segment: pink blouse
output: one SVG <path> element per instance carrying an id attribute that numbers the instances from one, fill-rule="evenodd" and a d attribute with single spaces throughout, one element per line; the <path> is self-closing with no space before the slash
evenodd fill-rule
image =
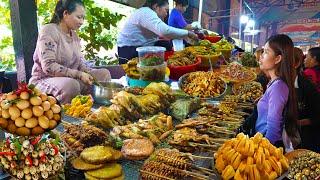
<path id="1" fill-rule="evenodd" d="M 80 40 L 73 30 L 70 36 L 63 32 L 57 24 L 48 24 L 43 27 L 39 33 L 35 52 L 33 57 L 34 63 L 32 70 L 32 76 L 29 82 L 35 84 L 39 81 L 47 78 L 56 77 L 68 77 L 72 78 L 79 79 L 81 71 L 84 72 L 89 72 L 91 69 L 85 65 L 84 60 L 85 60 L 83 55 L 81 52 Z"/>

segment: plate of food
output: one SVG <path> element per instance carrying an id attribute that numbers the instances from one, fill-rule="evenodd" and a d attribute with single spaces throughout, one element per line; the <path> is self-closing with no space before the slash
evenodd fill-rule
<path id="1" fill-rule="evenodd" d="M 227 84 L 226 83 L 223 79 L 218 76 L 220 75 L 214 72 L 210 72 L 196 71 L 198 72 L 194 72 L 186 74 L 180 77 L 179 80 L 178 84 L 180 89 L 191 96 L 206 99 L 218 98 L 222 96 L 226 93 L 227 88 Z"/>
<path id="2" fill-rule="evenodd" d="M 258 99 L 263 95 L 263 90 L 262 86 L 259 82 L 251 81 L 252 82 L 239 83 L 233 84 L 232 89 L 232 90 L 234 94 L 239 96 L 239 98 L 245 101 L 248 101 L 253 102 Z"/>
<path id="3" fill-rule="evenodd" d="M 61 113 L 62 113 L 60 104 L 55 97 L 45 93 L 40 92 L 34 85 L 29 85 L 23 82 L 19 82 L 16 90 L 2 95 L 0 98 L 1 113 L 0 120 L 0 128 L 7 132 L 15 135 L 24 136 L 34 136 L 42 134 L 47 131 L 54 129 L 61 121 Z"/>
<path id="4" fill-rule="evenodd" d="M 255 80 L 256 78 L 256 74 L 252 71 L 244 67 L 240 64 L 236 62 L 234 62 L 227 65 L 222 65 L 218 71 L 221 76 L 224 80 L 228 82 L 239 83 L 249 82 Z"/>

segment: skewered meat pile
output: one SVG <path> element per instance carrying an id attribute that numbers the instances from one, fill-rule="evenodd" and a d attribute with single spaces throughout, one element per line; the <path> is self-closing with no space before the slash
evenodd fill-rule
<path id="1" fill-rule="evenodd" d="M 207 179 L 210 177 L 207 175 L 212 175 L 212 170 L 196 166 L 192 162 L 188 155 L 180 152 L 176 150 L 164 148 L 165 149 L 160 149 L 156 150 L 144 164 L 140 171 L 140 175 L 142 179 L 155 180 L 162 180 L 184 179 L 190 177 L 197 179 Z"/>
<path id="2" fill-rule="evenodd" d="M 61 137 L 66 144 L 66 147 L 73 152 L 75 152 L 79 155 L 83 150 L 85 148 L 97 145 L 102 144 L 106 141 L 107 135 L 107 134 L 100 129 L 96 127 L 89 125 L 76 125 L 64 123 L 64 127 L 65 131 L 62 133 Z"/>

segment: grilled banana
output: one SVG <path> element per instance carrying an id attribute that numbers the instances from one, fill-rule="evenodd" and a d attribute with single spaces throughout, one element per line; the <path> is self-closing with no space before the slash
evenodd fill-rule
<path id="1" fill-rule="evenodd" d="M 272 180 L 277 178 L 277 173 L 274 171 L 270 173 L 269 176 L 269 180 Z"/>
<path id="2" fill-rule="evenodd" d="M 238 170 L 240 170 L 240 172 L 244 172 L 245 169 L 247 164 L 246 160 L 242 160 L 239 166 L 238 165 Z"/>
<path id="3" fill-rule="evenodd" d="M 239 152 L 238 155 L 234 160 L 232 164 L 232 165 L 234 169 L 238 169 L 239 166 L 241 162 L 241 160 L 242 156 Z"/>
<path id="4" fill-rule="evenodd" d="M 222 173 L 222 178 L 226 180 L 228 180 L 232 178 L 233 176 L 234 178 L 235 172 L 235 171 L 231 165 L 228 165 L 224 170 Z"/>
<path id="5" fill-rule="evenodd" d="M 254 154 L 254 150 L 255 148 L 254 143 L 250 138 L 249 143 L 249 147 L 248 156 L 253 156 Z"/>
<path id="6" fill-rule="evenodd" d="M 253 138 L 253 140 L 255 144 L 259 144 L 263 137 L 264 136 L 260 133 L 259 133 L 255 134 L 255 136 Z"/>
<path id="7" fill-rule="evenodd" d="M 235 174 L 234 176 L 234 180 L 243 180 L 243 177 L 242 177 L 239 169 L 238 169 Z"/>
<path id="8" fill-rule="evenodd" d="M 216 159 L 215 167 L 218 171 L 220 173 L 225 169 L 226 165 L 225 161 L 224 161 L 222 156 L 218 157 L 217 161 Z"/>
<path id="9" fill-rule="evenodd" d="M 263 163 L 263 167 L 266 172 L 269 173 L 272 171 L 272 167 L 269 161 L 270 160 L 265 160 Z"/>
<path id="10" fill-rule="evenodd" d="M 282 157 L 284 158 L 280 159 L 280 162 L 282 166 L 284 171 L 288 170 L 289 166 L 288 159 L 286 157 Z"/>

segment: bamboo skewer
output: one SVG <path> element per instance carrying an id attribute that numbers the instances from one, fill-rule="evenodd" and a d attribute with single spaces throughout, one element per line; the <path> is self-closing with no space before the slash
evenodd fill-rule
<path id="1" fill-rule="evenodd" d="M 205 147 L 218 148 L 216 147 L 218 146 L 214 145 L 203 144 L 199 143 L 190 142 L 188 143 L 189 145 L 194 147 L 195 146 L 200 146 Z"/>
<path id="2" fill-rule="evenodd" d="M 230 104 L 236 104 L 238 106 L 254 106 L 254 104 L 253 103 L 245 102 L 237 102 L 223 101 L 223 103 Z"/>
<path id="3" fill-rule="evenodd" d="M 184 175 L 185 175 L 196 178 L 201 180 L 205 180 L 209 179 L 209 177 L 201 174 L 185 170 L 179 169 L 176 168 L 162 163 L 165 167 L 171 167 L 167 170 L 174 169 L 174 171 L 179 172 Z M 140 170 L 140 172 L 145 173 L 150 175 L 159 177 L 169 180 L 173 180 L 172 178 L 164 177 L 166 176 L 161 176 L 152 172 L 147 171 L 143 170 Z"/>
<path id="4" fill-rule="evenodd" d="M 229 139 L 217 138 L 209 138 L 213 141 L 216 141 L 218 143 L 223 143 L 227 141 Z"/>
<path id="5" fill-rule="evenodd" d="M 205 176 L 195 173 L 183 170 L 184 171 L 189 173 L 186 174 L 197 179 L 202 180 L 207 180 L 210 178 L 206 176 Z"/>
<path id="6" fill-rule="evenodd" d="M 197 166 L 191 163 L 182 161 L 178 159 L 170 158 L 172 157 L 165 156 L 165 158 L 175 160 L 173 161 L 181 162 L 179 163 L 184 164 L 192 168 L 193 168 L 204 171 L 208 174 L 211 175 L 214 175 L 212 174 L 213 172 L 213 171 L 209 169 Z M 160 154 L 156 154 L 156 156 L 160 156 L 164 157 L 164 155 Z M 186 153 L 180 153 L 183 155 Z M 190 154 L 186 155 L 188 156 L 192 155 Z M 194 156 L 193 154 L 192 156 Z"/>
<path id="7" fill-rule="evenodd" d="M 215 116 L 217 118 L 221 118 L 225 120 L 234 121 L 241 121 L 242 119 L 235 118 L 225 115 L 227 114 L 221 114 L 223 115 L 219 114 L 216 113 L 212 112 L 211 112 L 210 114 L 211 116 Z"/>
<path id="8" fill-rule="evenodd" d="M 251 115 L 245 112 L 239 111 L 233 111 L 233 112 L 238 114 L 242 116 L 249 115 Z"/>
<path id="9" fill-rule="evenodd" d="M 158 177 L 168 180 L 176 180 L 171 178 L 170 178 L 156 174 L 148 171 L 140 170 L 140 173 L 143 173 Z"/>
<path id="10" fill-rule="evenodd" d="M 186 155 L 186 156 L 190 156 L 196 158 L 203 159 L 207 159 L 214 160 L 214 158 L 213 157 L 201 156 L 194 155 L 190 153 L 182 153 Z M 213 172 L 212 169 L 211 171 Z"/>
<path id="11" fill-rule="evenodd" d="M 228 116 L 233 118 L 242 119 L 243 118 L 242 115 L 238 115 L 234 113 L 236 111 L 232 111 L 228 114 L 224 114 L 224 115 L 228 115 Z"/>

